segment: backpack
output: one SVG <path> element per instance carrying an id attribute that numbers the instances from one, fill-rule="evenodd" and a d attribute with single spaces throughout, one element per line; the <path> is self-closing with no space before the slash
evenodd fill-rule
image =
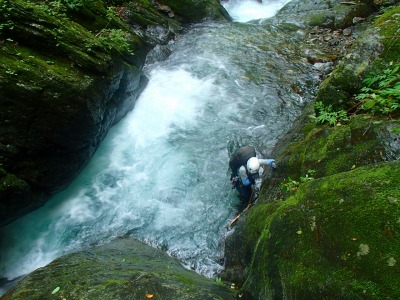
<path id="1" fill-rule="evenodd" d="M 241 148 L 236 152 L 232 155 L 229 161 L 229 166 L 232 172 L 233 177 L 234 176 L 238 176 L 237 171 L 242 165 L 246 166 L 248 160 L 252 157 L 256 157 L 256 152 L 255 147 L 247 146 Z"/>

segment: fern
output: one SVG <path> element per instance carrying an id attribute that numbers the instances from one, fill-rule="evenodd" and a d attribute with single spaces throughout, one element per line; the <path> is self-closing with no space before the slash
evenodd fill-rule
<path id="1" fill-rule="evenodd" d="M 325 106 L 322 102 L 317 102 L 313 105 L 317 112 L 317 116 L 312 116 L 312 118 L 316 123 L 320 123 L 322 124 L 327 123 L 331 125 L 335 125 L 339 123 L 339 122 L 343 122 L 348 121 L 348 119 L 346 111 L 342 110 L 338 111 L 333 111 L 332 105 Z"/>
<path id="2" fill-rule="evenodd" d="M 356 97 L 356 98 L 360 103 L 360 108 L 363 110 L 368 111 L 374 114 L 382 114 L 389 115 L 400 111 L 400 64 L 396 64 L 390 63 L 389 67 L 383 70 L 380 74 L 372 72 L 366 76 L 366 77 L 363 81 L 364 86 Z"/>
<path id="3" fill-rule="evenodd" d="M 115 49 L 120 52 L 122 53 L 126 53 L 133 54 L 133 53 L 130 47 L 130 44 L 127 38 L 127 33 L 124 31 L 120 29 L 102 29 L 97 35 L 98 38 L 103 45 L 110 49 Z"/>

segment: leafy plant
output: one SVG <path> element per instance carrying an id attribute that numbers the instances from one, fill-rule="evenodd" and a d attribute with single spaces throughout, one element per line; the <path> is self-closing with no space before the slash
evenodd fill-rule
<path id="1" fill-rule="evenodd" d="M 86 5 L 90 4 L 94 2 L 94 0 L 61 0 L 65 6 L 72 10 L 78 10 Z"/>
<path id="2" fill-rule="evenodd" d="M 372 72 L 366 76 L 362 83 L 366 85 L 361 89 L 361 93 L 356 96 L 356 100 L 360 101 L 360 109 L 368 111 L 374 114 L 386 114 L 386 115 L 394 113 L 400 110 L 400 64 L 394 64 L 391 62 L 388 68 L 379 73 Z"/>
<path id="3" fill-rule="evenodd" d="M 394 127 L 390 130 L 396 134 L 399 134 L 400 136 L 400 126 L 395 126 L 397 127 Z"/>
<path id="4" fill-rule="evenodd" d="M 309 169 L 306 174 L 305 176 L 301 176 L 299 180 L 299 181 L 294 180 L 289 177 L 281 182 L 280 187 L 282 190 L 287 191 L 293 191 L 297 190 L 301 183 L 307 182 L 315 179 L 311 176 L 317 172 L 315 170 L 311 169 Z"/>
<path id="5" fill-rule="evenodd" d="M 218 276 L 215 280 L 216 284 L 221 285 L 223 285 L 222 279 L 219 277 Z"/>
<path id="6" fill-rule="evenodd" d="M 115 49 L 122 53 L 125 52 L 132 54 L 132 50 L 131 50 L 129 42 L 126 38 L 126 32 L 120 29 L 102 29 L 97 35 L 97 36 L 101 43 L 110 49 Z"/>
<path id="7" fill-rule="evenodd" d="M 51 294 L 53 295 L 59 292 L 60 291 L 60 287 L 56 287 L 52 292 Z"/>
<path id="8" fill-rule="evenodd" d="M 13 30 L 11 29 L 13 29 L 15 25 L 13 21 L 9 20 L 7 20 L 7 21 L 0 23 L 0 34 L 2 34 L 5 29 Z"/>
<path id="9" fill-rule="evenodd" d="M 293 191 L 297 190 L 300 185 L 300 182 L 294 180 L 289 177 L 288 178 L 283 180 L 280 185 L 280 188 L 285 191 Z"/>
<path id="10" fill-rule="evenodd" d="M 349 120 L 348 119 L 346 111 L 342 110 L 338 111 L 333 111 L 332 105 L 325 106 L 322 102 L 319 101 L 314 104 L 314 108 L 315 108 L 317 112 L 317 116 L 310 116 L 314 121 L 314 122 L 322 124 L 327 123 L 331 125 L 336 125 L 341 122 L 345 122 Z"/>
<path id="11" fill-rule="evenodd" d="M 11 13 L 13 9 L 6 1 L 0 0 L 0 15 L 2 15 L 3 16 L 1 21 L 0 24 L 0 35 L 2 34 L 4 30 L 9 29 L 7 30 L 11 30 L 13 29 L 15 25 L 13 21 L 9 19 L 10 17 L 10 13 Z"/>
<path id="12" fill-rule="evenodd" d="M 111 21 L 116 18 L 118 18 L 118 14 L 116 8 L 112 6 L 111 6 L 107 8 L 107 13 L 106 15 L 108 20 Z"/>
<path id="13" fill-rule="evenodd" d="M 314 178 L 315 177 L 311 177 L 317 172 L 315 170 L 311 169 L 309 169 L 304 177 L 300 177 L 300 183 L 301 183 L 313 180 Z"/>
<path id="14" fill-rule="evenodd" d="M 35 4 L 39 7 L 49 15 L 55 17 L 67 18 L 66 17 L 66 15 L 67 7 L 63 1 L 59 0 L 55 1 L 50 1 L 45 3 L 39 4 L 41 3 Z"/>

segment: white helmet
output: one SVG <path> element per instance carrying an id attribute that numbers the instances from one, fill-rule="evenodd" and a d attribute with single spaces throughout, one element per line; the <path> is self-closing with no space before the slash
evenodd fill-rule
<path id="1" fill-rule="evenodd" d="M 250 174 L 254 174 L 257 173 L 260 167 L 260 165 L 259 160 L 255 157 L 251 157 L 247 162 L 247 169 Z"/>

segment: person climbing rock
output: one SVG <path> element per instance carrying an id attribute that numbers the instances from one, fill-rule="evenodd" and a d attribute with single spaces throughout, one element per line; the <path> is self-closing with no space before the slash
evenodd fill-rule
<path id="1" fill-rule="evenodd" d="M 264 166 L 270 166 L 276 170 L 276 161 L 270 158 L 266 159 L 259 158 L 255 148 L 250 146 L 246 146 L 241 148 L 230 157 L 229 166 L 232 172 L 231 175 L 230 180 L 232 184 L 232 188 L 236 188 L 240 195 L 240 201 L 243 203 L 249 203 L 254 202 L 257 198 L 261 183 L 261 176 L 265 170 Z"/>

